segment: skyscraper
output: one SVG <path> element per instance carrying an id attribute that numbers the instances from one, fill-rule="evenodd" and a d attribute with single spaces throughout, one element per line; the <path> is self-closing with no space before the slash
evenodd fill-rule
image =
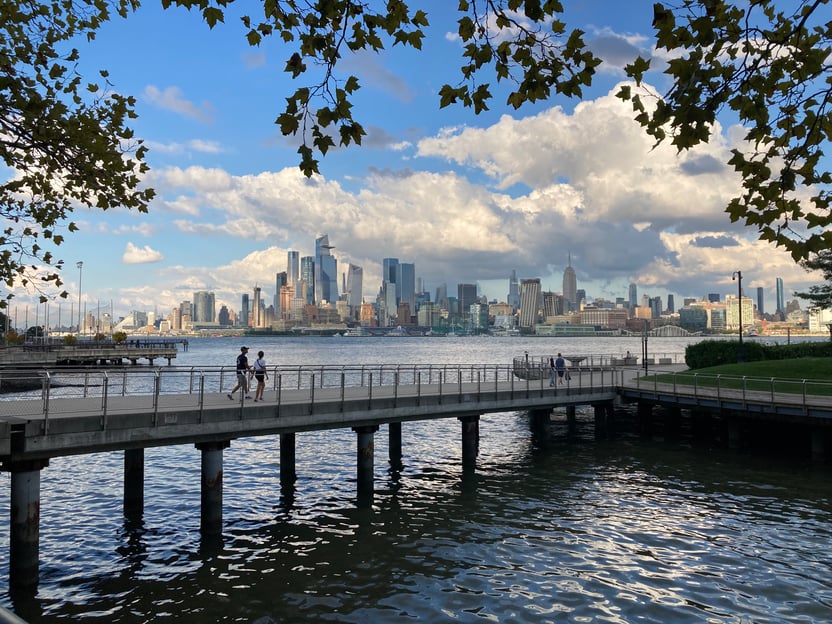
<path id="1" fill-rule="evenodd" d="M 324 234 L 316 239 L 315 274 L 315 285 L 314 290 L 316 303 L 326 302 L 333 303 L 338 299 L 337 270 L 337 260 L 331 255 L 330 250 L 334 248 L 329 242 L 328 235 Z"/>
<path id="2" fill-rule="evenodd" d="M 349 263 L 348 267 L 346 287 L 348 296 L 348 302 L 354 315 L 356 315 L 363 300 L 362 294 L 363 292 L 363 267 Z"/>
<path id="3" fill-rule="evenodd" d="M 276 272 L 275 287 L 275 291 L 273 303 L 274 309 L 274 315 L 276 319 L 282 318 L 281 301 L 280 293 L 282 288 L 288 284 L 288 272 Z"/>
<path id="4" fill-rule="evenodd" d="M 300 258 L 300 274 L 299 283 L 301 284 L 296 290 L 296 298 L 304 298 L 305 304 L 313 304 L 315 295 L 315 258 L 311 256 L 305 256 Z"/>
<path id="5" fill-rule="evenodd" d="M 215 296 L 213 292 L 203 291 L 199 291 L 194 294 L 193 313 L 192 322 L 209 323 L 213 323 L 215 319 Z"/>
<path id="6" fill-rule="evenodd" d="M 574 270 L 571 266 L 571 252 L 568 257 L 568 265 L 564 271 L 563 276 L 563 295 L 569 312 L 577 309 L 577 285 L 576 274 Z"/>
<path id="7" fill-rule="evenodd" d="M 259 286 L 255 286 L 253 291 L 252 310 L 252 321 L 251 326 L 258 328 L 264 326 L 264 320 L 261 315 L 261 290 Z"/>
<path id="8" fill-rule="evenodd" d="M 673 294 L 668 294 L 667 297 L 667 311 L 672 314 L 675 312 L 675 299 Z"/>
<path id="9" fill-rule="evenodd" d="M 289 250 L 287 254 L 287 278 L 288 280 L 287 285 L 295 287 L 299 278 L 299 252 L 294 250 Z"/>
<path id="10" fill-rule="evenodd" d="M 538 312 L 540 308 L 542 298 L 541 283 L 538 277 L 533 279 L 523 279 L 520 283 L 520 307 L 519 326 L 525 328 L 531 328 L 537 323 L 538 317 Z"/>
<path id="11" fill-rule="evenodd" d="M 241 312 L 240 317 L 237 322 L 238 326 L 248 327 L 249 321 L 249 294 L 243 294 L 241 304 Z"/>
<path id="12" fill-rule="evenodd" d="M 415 312 L 416 308 L 415 303 L 416 295 L 415 278 L 415 265 L 412 263 L 399 263 L 397 267 L 396 285 L 397 301 L 398 304 L 407 303 L 411 312 Z"/>
<path id="13" fill-rule="evenodd" d="M 636 283 L 630 283 L 629 286 L 628 297 L 628 301 L 630 310 L 632 310 L 638 306 L 637 285 Z"/>
<path id="14" fill-rule="evenodd" d="M 512 306 L 512 310 L 516 311 L 520 305 L 520 296 L 519 283 L 516 274 L 516 270 L 512 270 L 511 276 L 509 282 L 509 292 L 507 298 L 507 303 Z"/>
<path id="15" fill-rule="evenodd" d="M 783 282 L 782 278 L 778 277 L 776 279 L 776 308 L 775 312 L 782 315 L 785 315 L 785 299 Z"/>
<path id="16" fill-rule="evenodd" d="M 757 313 L 761 318 L 764 314 L 764 287 L 757 287 Z"/>
<path id="17" fill-rule="evenodd" d="M 477 302 L 477 284 L 472 284 L 460 283 L 458 286 L 458 294 L 459 310 L 460 314 L 465 314 L 470 312 L 470 306 Z"/>

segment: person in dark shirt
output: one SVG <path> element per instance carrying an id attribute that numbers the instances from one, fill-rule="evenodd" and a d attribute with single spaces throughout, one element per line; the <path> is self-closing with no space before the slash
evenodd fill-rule
<path id="1" fill-rule="evenodd" d="M 241 349 L 241 353 L 237 356 L 236 365 L 237 383 L 228 395 L 227 395 L 229 399 L 234 400 L 234 393 L 239 389 L 245 393 L 245 398 L 250 399 L 252 398 L 249 393 L 248 376 L 249 371 L 252 370 L 247 358 L 248 347 L 244 346 Z"/>
<path id="2" fill-rule="evenodd" d="M 557 358 L 555 361 L 555 368 L 559 379 L 558 383 L 563 385 L 563 381 L 566 371 L 566 365 L 565 360 L 559 352 Z"/>

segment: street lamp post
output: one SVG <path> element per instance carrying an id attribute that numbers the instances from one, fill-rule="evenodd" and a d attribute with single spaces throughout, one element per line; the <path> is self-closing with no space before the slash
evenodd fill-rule
<path id="1" fill-rule="evenodd" d="M 744 361 L 743 350 L 742 300 L 742 271 L 735 271 L 732 276 L 732 280 L 738 281 L 738 305 L 739 327 L 739 343 L 737 355 L 737 362 L 740 363 Z"/>
<path id="2" fill-rule="evenodd" d="M 78 303 L 78 312 L 79 316 L 78 329 L 78 334 L 80 337 L 81 331 L 81 327 L 82 323 L 81 320 L 82 316 L 81 307 L 81 298 L 82 292 L 81 288 L 82 284 L 82 275 L 83 261 L 79 261 L 75 264 L 79 271 L 79 280 Z"/>

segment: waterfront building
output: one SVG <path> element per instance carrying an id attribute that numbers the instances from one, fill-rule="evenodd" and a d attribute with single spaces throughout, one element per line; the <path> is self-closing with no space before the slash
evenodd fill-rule
<path id="1" fill-rule="evenodd" d="M 471 329 L 478 334 L 488 330 L 488 319 L 489 309 L 487 304 L 479 303 L 475 303 L 470 306 Z"/>
<path id="2" fill-rule="evenodd" d="M 684 307 L 679 310 L 679 323 L 682 328 L 692 333 L 699 332 L 704 332 L 708 327 L 708 314 L 705 308 L 699 307 Z"/>
<path id="3" fill-rule="evenodd" d="M 564 314 L 564 297 L 558 293 L 547 291 L 542 294 L 543 302 L 543 315 L 544 319 Z"/>
<path id="4" fill-rule="evenodd" d="M 742 325 L 744 329 L 753 326 L 754 320 L 754 316 L 753 299 L 743 296 L 741 300 L 736 296 L 732 295 L 727 295 L 725 302 L 726 322 L 725 329 L 730 330 L 739 330 L 740 320 L 739 308 L 742 307 Z"/>
<path id="5" fill-rule="evenodd" d="M 539 278 L 523 279 L 520 284 L 520 315 L 519 324 L 521 328 L 533 328 L 537 323 L 539 318 L 542 305 L 542 301 L 541 282 Z"/>
<path id="6" fill-rule="evenodd" d="M 576 274 L 571 265 L 571 252 L 568 256 L 568 265 L 564 271 L 563 276 L 563 284 L 562 293 L 565 300 L 567 311 L 573 311 L 577 309 L 577 285 Z"/>
<path id="7" fill-rule="evenodd" d="M 628 315 L 627 311 L 623 309 L 603 308 L 585 306 L 579 313 L 580 324 L 609 329 L 623 329 L 627 327 Z"/>

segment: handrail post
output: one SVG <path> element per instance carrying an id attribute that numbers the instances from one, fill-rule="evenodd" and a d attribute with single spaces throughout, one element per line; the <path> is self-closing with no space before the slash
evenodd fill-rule
<path id="1" fill-rule="evenodd" d="M 481 400 L 481 371 L 477 370 L 477 401 L 480 402 Z"/>
<path id="2" fill-rule="evenodd" d="M 154 372 L 154 384 L 153 407 L 153 417 L 152 422 L 155 427 L 158 423 L 158 415 L 159 397 L 161 390 L 161 380 L 160 375 L 157 368 Z"/>
<path id="3" fill-rule="evenodd" d="M 310 399 L 309 414 L 314 414 L 315 386 L 315 373 L 311 373 L 310 380 Z"/>
<path id="4" fill-rule="evenodd" d="M 372 405 L 373 374 L 371 370 L 368 374 L 368 410 L 371 409 Z"/>
<path id="5" fill-rule="evenodd" d="M 438 402 L 441 406 L 442 402 L 443 390 L 443 375 L 441 369 L 439 372 L 438 370 L 439 380 L 439 397 Z"/>
<path id="6" fill-rule="evenodd" d="M 340 412 L 344 412 L 345 392 L 345 378 L 346 376 L 343 368 L 341 372 L 340 385 Z"/>
<path id="7" fill-rule="evenodd" d="M 459 367 L 457 367 L 457 373 L 458 395 L 458 402 L 462 404 L 462 369 Z"/>
<path id="8" fill-rule="evenodd" d="M 108 401 L 109 379 L 106 369 L 103 374 L 102 401 L 102 413 L 101 426 L 102 430 L 106 430 L 107 413 Z"/>
<path id="9" fill-rule="evenodd" d="M 395 409 L 398 405 L 397 398 L 398 400 L 398 394 L 399 378 L 400 373 L 398 367 L 394 372 L 394 389 L 393 406 Z"/>
<path id="10" fill-rule="evenodd" d="M 198 402 L 199 412 L 199 423 L 201 424 L 203 421 L 204 404 L 205 386 L 205 375 L 204 371 L 199 371 L 199 398 Z"/>
<path id="11" fill-rule="evenodd" d="M 45 371 L 43 382 L 42 398 L 43 402 L 43 409 L 44 421 L 42 431 L 45 436 L 48 433 L 49 417 L 49 406 L 51 383 L 51 375 L 49 371 Z"/>
<path id="12" fill-rule="evenodd" d="M 418 407 L 421 402 L 421 370 L 416 373 L 417 377 L 416 380 L 417 390 L 416 403 Z"/>

